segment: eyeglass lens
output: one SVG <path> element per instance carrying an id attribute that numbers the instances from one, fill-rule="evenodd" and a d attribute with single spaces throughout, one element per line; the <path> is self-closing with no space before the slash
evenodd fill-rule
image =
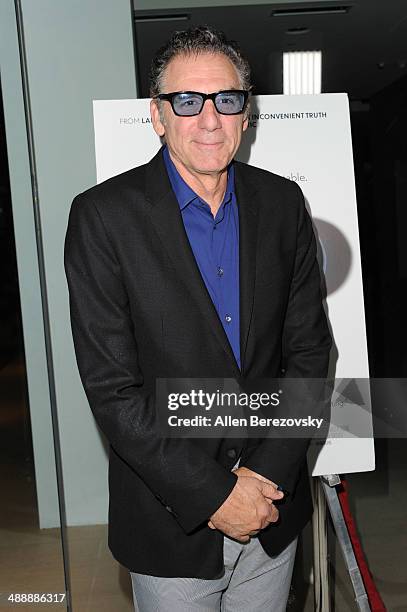
<path id="1" fill-rule="evenodd" d="M 190 116 L 198 114 L 201 111 L 204 101 L 203 97 L 197 93 L 181 93 L 174 96 L 172 102 L 174 110 L 177 114 L 184 116 Z M 218 112 L 222 114 L 236 114 L 242 111 L 244 103 L 244 94 L 237 92 L 220 92 L 215 97 L 215 106 Z"/>

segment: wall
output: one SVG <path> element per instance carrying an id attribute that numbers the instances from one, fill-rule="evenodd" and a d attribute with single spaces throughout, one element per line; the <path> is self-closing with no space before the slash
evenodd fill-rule
<path id="1" fill-rule="evenodd" d="M 34 149 L 49 318 L 67 519 L 68 525 L 106 522 L 107 515 L 107 457 L 100 435 L 96 428 L 80 383 L 75 361 L 69 324 L 68 297 L 63 267 L 63 244 L 70 204 L 74 195 L 96 183 L 92 106 L 92 99 L 132 98 L 137 96 L 132 25 L 132 11 L 129 0 L 70 0 L 66 2 L 51 0 L 21 0 L 22 22 L 25 42 Z M 21 85 L 16 86 L 19 64 L 13 0 L 1 0 L 2 80 L 20 285 L 21 293 L 36 474 L 41 527 L 50 527 L 59 524 L 54 492 L 47 503 L 46 499 L 55 483 L 48 384 L 35 238 L 34 220 Z"/>

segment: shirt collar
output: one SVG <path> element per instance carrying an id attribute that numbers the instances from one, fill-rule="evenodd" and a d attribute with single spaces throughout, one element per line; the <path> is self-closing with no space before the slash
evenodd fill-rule
<path id="1" fill-rule="evenodd" d="M 179 173 L 169 154 L 168 147 L 164 145 L 163 152 L 163 157 L 166 168 L 172 187 L 177 199 L 181 211 L 194 200 L 200 198 L 184 180 Z M 230 200 L 235 193 L 234 182 L 234 166 L 232 161 L 228 167 L 227 185 L 222 205 Z"/>

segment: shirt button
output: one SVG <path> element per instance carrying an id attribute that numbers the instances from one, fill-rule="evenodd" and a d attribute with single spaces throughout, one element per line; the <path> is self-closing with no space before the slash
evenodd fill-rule
<path id="1" fill-rule="evenodd" d="M 224 270 L 220 267 L 218 267 L 218 271 L 217 272 L 218 276 L 221 276 L 219 277 L 223 276 L 224 272 Z"/>
<path id="2" fill-rule="evenodd" d="M 230 315 L 226 315 L 225 317 L 225 321 L 228 323 L 230 323 L 232 321 L 232 317 Z"/>
<path id="3" fill-rule="evenodd" d="M 227 451 L 227 456 L 232 459 L 235 459 L 237 455 L 236 450 L 232 448 Z"/>

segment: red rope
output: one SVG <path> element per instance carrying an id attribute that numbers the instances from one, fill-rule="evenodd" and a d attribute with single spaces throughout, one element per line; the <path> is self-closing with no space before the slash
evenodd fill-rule
<path id="1" fill-rule="evenodd" d="M 348 492 L 348 486 L 346 480 L 342 477 L 341 482 L 342 486 L 338 488 L 338 496 L 351 541 L 358 566 L 360 570 L 372 612 L 386 612 L 386 607 L 378 591 L 371 574 L 357 533 L 356 525 L 350 510 Z"/>

